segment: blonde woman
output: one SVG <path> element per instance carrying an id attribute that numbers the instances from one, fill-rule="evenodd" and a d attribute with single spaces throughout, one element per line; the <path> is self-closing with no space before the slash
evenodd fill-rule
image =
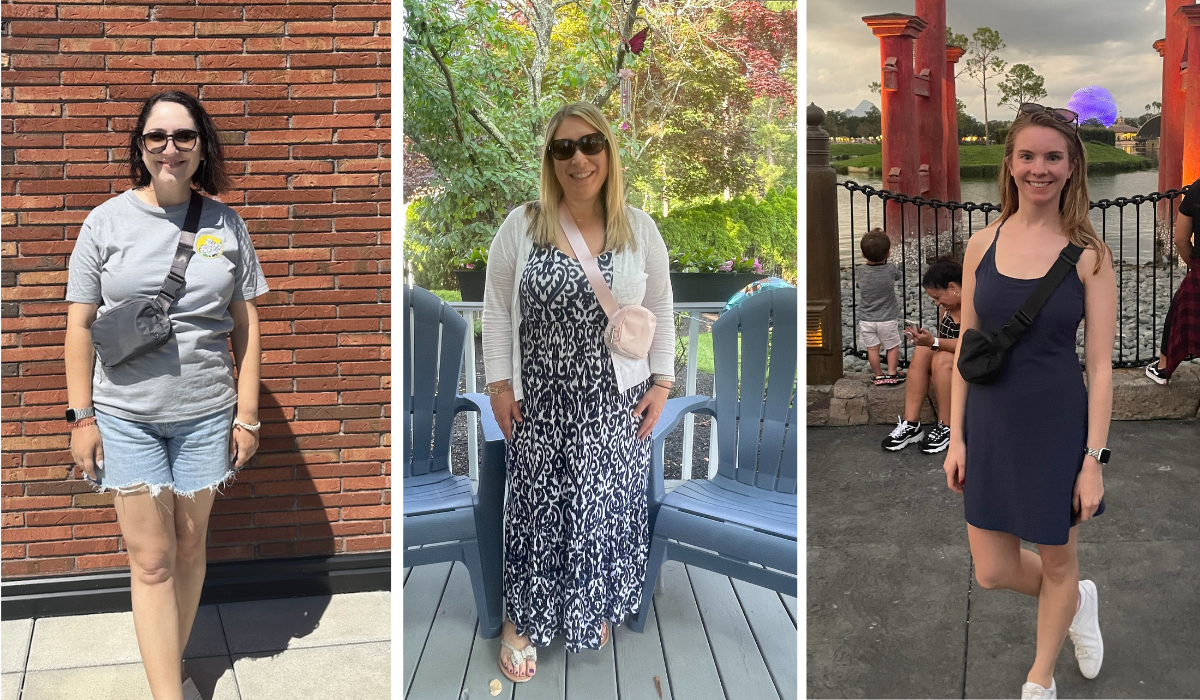
<path id="1" fill-rule="evenodd" d="M 483 318 L 483 349 L 492 409 L 507 441 L 508 482 L 505 512 L 504 620 L 500 669 L 513 682 L 526 682 L 536 674 L 536 649 L 563 635 L 567 651 L 599 648 L 608 641 L 611 627 L 639 608 L 649 543 L 645 489 L 650 459 L 650 434 L 663 408 L 673 381 L 674 330 L 667 249 L 651 217 L 625 205 L 621 163 L 615 138 L 606 118 L 595 106 L 580 101 L 561 108 L 548 122 L 542 155 L 539 199 L 512 211 L 495 236 L 488 259 Z M 648 358 L 637 360 L 610 353 L 601 338 L 608 320 L 558 221 L 564 206 L 573 218 L 620 306 L 640 303 L 659 319 Z"/>
<path id="2" fill-rule="evenodd" d="M 1077 134 L 1077 116 L 1074 112 L 1024 103 L 1007 136 L 1000 178 L 1002 211 L 998 221 L 970 238 L 964 263 L 961 311 L 961 329 L 981 328 L 997 334 L 1029 296 L 1069 242 L 1084 249 L 1075 269 L 1059 284 L 1026 333 L 1007 351 L 1003 371 L 994 384 L 967 384 L 956 365 L 952 382 L 951 440 L 944 466 L 949 488 L 964 495 L 968 535 L 979 585 L 1012 590 L 1039 598 L 1036 656 L 1022 689 L 1022 698 L 1057 698 L 1053 670 L 1066 635 L 1071 636 L 1082 675 L 1095 678 L 1103 658 L 1096 585 L 1080 580 L 1077 553 L 1078 524 L 1104 512 L 1102 465 L 1109 458 L 1106 447 L 1112 403 L 1111 352 L 1115 333 L 1117 293 L 1111 253 L 1089 224 L 1085 152 Z M 1084 322 L 1087 383 L 1080 372 L 1076 351 L 1076 330 Z M 1019 547 L 1021 539 L 1037 544 L 1037 554 Z"/>

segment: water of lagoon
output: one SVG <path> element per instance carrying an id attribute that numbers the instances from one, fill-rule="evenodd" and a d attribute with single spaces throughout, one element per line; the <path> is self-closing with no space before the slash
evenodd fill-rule
<path id="1" fill-rule="evenodd" d="M 1117 258 L 1132 263 L 1145 263 L 1153 260 L 1154 240 L 1154 205 L 1148 202 L 1137 206 L 1129 204 L 1122 208 L 1109 207 L 1102 211 L 1093 209 L 1090 217 L 1097 232 L 1102 234 Z M 856 241 L 871 227 L 882 226 L 884 204 L 877 198 L 872 198 L 868 217 L 866 198 L 862 193 L 853 193 L 853 238 L 851 234 L 851 193 L 839 186 L 837 192 L 839 211 L 840 247 L 841 265 L 851 264 L 851 246 L 853 241 L 853 258 L 856 263 L 863 262 Z M 1089 196 L 1092 201 L 1149 194 L 1158 190 L 1158 170 L 1145 170 L 1132 172 L 1089 175 Z M 978 179 L 964 178 L 961 182 L 962 201 L 999 205 L 999 186 L 996 178 Z M 883 181 L 874 174 L 852 173 L 848 175 L 838 175 L 838 182 L 849 180 L 878 189 L 883 189 Z M 970 220 L 971 231 L 978 231 L 986 226 L 988 217 L 980 211 L 970 216 L 963 211 L 963 227 Z M 942 233 L 941 247 L 948 247 L 949 237 Z M 923 212 L 921 220 L 925 222 L 932 218 L 928 212 Z M 1175 199 L 1176 208 L 1180 200 Z"/>

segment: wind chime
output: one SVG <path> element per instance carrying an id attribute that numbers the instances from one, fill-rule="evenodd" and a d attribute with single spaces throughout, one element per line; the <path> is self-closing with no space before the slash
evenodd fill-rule
<path id="1" fill-rule="evenodd" d="M 634 75 L 633 71 L 627 68 L 621 68 L 617 74 L 620 80 L 620 114 L 621 122 L 619 128 L 623 131 L 627 131 L 632 127 L 630 122 L 632 107 L 632 79 Z M 635 55 L 640 55 L 644 48 L 644 44 L 650 28 L 646 27 L 631 38 L 625 45 L 626 50 Z"/>

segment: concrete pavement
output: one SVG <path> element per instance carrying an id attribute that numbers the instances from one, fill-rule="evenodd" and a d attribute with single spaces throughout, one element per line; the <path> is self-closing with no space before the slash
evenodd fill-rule
<path id="1" fill-rule="evenodd" d="M 973 579 L 961 497 L 946 488 L 941 455 L 923 455 L 912 446 L 894 454 L 879 448 L 887 427 L 808 428 L 807 493 L 807 696 L 819 698 L 1017 698 L 1035 653 L 1037 600 L 1011 592 L 982 590 Z M 1080 526 L 1080 575 L 1097 583 L 1106 656 L 1101 674 L 1090 682 L 1080 675 L 1069 639 L 1064 644 L 1055 673 L 1060 698 L 1200 698 L 1200 482 L 1200 421 L 1112 422 L 1109 444 L 1115 455 L 1105 471 L 1106 514 Z"/>
<path id="2" fill-rule="evenodd" d="M 364 700 L 385 700 L 390 697 L 390 592 L 370 592 L 201 606 L 185 654 L 185 666 L 206 700 L 274 700 L 354 698 Z M 132 613 L 127 612 L 3 621 L 1 700 L 147 700 L 151 698 L 134 635 Z"/>

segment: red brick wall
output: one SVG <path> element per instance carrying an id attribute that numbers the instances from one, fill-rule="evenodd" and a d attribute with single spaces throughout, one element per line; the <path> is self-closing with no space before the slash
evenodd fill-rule
<path id="1" fill-rule="evenodd" d="M 234 189 L 220 197 L 245 218 L 272 291 L 259 300 L 264 349 L 261 404 L 262 442 L 257 458 L 215 502 L 209 538 L 211 560 L 231 560 L 389 549 L 390 229 L 390 4 L 378 3 L 223 1 L 148 3 L 93 1 L 81 4 L 3 2 L 2 75 L 2 346 L 2 566 L 3 577 L 66 574 L 128 565 L 109 494 L 96 494 L 79 479 L 69 457 L 63 353 L 67 259 L 89 209 L 128 188 L 125 145 L 143 99 L 165 89 L 180 89 L 198 96 L 221 129 Z"/>

